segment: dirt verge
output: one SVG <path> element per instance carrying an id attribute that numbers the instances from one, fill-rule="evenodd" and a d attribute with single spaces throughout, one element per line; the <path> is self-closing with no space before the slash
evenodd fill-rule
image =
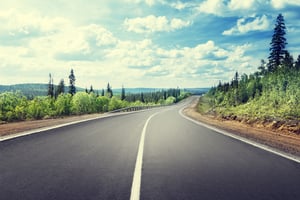
<path id="1" fill-rule="evenodd" d="M 216 127 L 230 132 L 243 137 L 254 141 L 280 150 L 293 155 L 300 156 L 300 135 L 290 133 L 279 128 L 276 131 L 272 129 L 268 129 L 259 123 L 250 125 L 241 121 L 220 119 L 212 115 L 202 115 L 197 111 L 198 99 L 195 99 L 193 103 L 189 106 L 184 109 L 183 112 L 186 115 L 194 119 Z"/>
<path id="2" fill-rule="evenodd" d="M 51 119 L 38 120 L 28 121 L 17 122 L 2 124 L 0 126 L 0 137 L 23 132 L 36 129 L 42 128 L 59 125 L 71 122 L 82 120 L 95 118 L 100 116 L 100 114 L 87 114 L 89 115 L 73 116 L 65 117 L 61 118 Z"/>

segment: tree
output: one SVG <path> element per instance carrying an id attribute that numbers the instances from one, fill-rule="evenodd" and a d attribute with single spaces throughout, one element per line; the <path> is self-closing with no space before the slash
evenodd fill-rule
<path id="1" fill-rule="evenodd" d="M 292 69 L 294 64 L 294 60 L 292 55 L 290 55 L 290 54 L 287 50 L 284 55 L 283 62 L 282 60 L 282 64 L 285 70 L 286 69 Z"/>
<path id="2" fill-rule="evenodd" d="M 282 14 L 279 14 L 277 18 L 275 26 L 274 31 L 270 45 L 271 45 L 270 49 L 270 54 L 268 58 L 269 60 L 268 66 L 268 70 L 269 72 L 273 72 L 277 70 L 278 66 L 282 63 L 286 49 L 285 51 L 285 47 L 287 44 L 285 36 L 286 32 L 285 33 L 286 26 L 285 28 L 284 18 Z"/>
<path id="3" fill-rule="evenodd" d="M 113 96 L 113 92 L 109 83 L 107 85 L 106 96 L 108 96 L 110 98 L 114 97 Z"/>
<path id="4" fill-rule="evenodd" d="M 54 90 L 53 79 L 51 75 L 51 73 L 49 73 L 49 77 L 48 90 L 48 94 L 46 95 L 53 97 L 54 95 Z"/>
<path id="5" fill-rule="evenodd" d="M 233 86 L 234 88 L 238 88 L 239 82 L 239 75 L 237 71 L 236 71 L 233 81 Z"/>
<path id="6" fill-rule="evenodd" d="M 125 89 L 123 85 L 122 85 L 121 98 L 122 101 L 125 100 L 126 96 L 125 95 Z"/>
<path id="7" fill-rule="evenodd" d="M 76 80 L 75 77 L 73 69 L 72 68 L 69 76 L 69 84 L 70 82 L 69 88 L 69 92 L 72 96 L 76 93 L 75 80 Z"/>
<path id="8" fill-rule="evenodd" d="M 145 103 L 144 97 L 144 93 L 142 91 L 141 96 L 140 98 L 142 103 Z"/>
<path id="9" fill-rule="evenodd" d="M 295 63 L 295 69 L 299 71 L 300 69 L 300 55 L 298 55 L 297 61 Z"/>
<path id="10" fill-rule="evenodd" d="M 65 88 L 64 79 L 61 79 L 57 87 L 56 95 L 58 96 L 59 95 L 65 92 Z"/>
<path id="11" fill-rule="evenodd" d="M 92 84 L 90 87 L 89 93 L 94 93 L 94 90 Z"/>
<path id="12" fill-rule="evenodd" d="M 263 75 L 262 76 L 266 75 L 267 71 L 266 67 L 266 63 L 264 59 L 261 60 L 261 64 L 258 68 L 259 72 L 259 75 Z"/>

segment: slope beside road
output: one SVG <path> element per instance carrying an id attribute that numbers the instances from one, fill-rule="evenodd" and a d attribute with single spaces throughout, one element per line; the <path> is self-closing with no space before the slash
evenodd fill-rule
<path id="1" fill-rule="evenodd" d="M 86 199 L 132 199 L 132 186 L 138 191 L 137 199 L 239 199 L 300 199 L 300 164 L 290 160 L 221 134 L 186 119 L 179 114 L 179 110 L 186 106 L 193 99 L 189 99 L 183 103 L 173 106 L 88 121 L 9 140 L 0 143 L 0 198 L 12 200 L 19 199 Z M 139 175 L 140 185 L 133 186 L 133 180 L 136 173 L 137 157 L 142 147 L 141 167 Z"/>
<path id="2" fill-rule="evenodd" d="M 256 126 L 248 124 L 233 120 L 222 120 L 214 116 L 200 114 L 197 110 L 198 102 L 199 98 L 193 96 L 193 102 L 187 107 L 183 110 L 184 114 L 196 120 L 228 131 L 238 136 L 249 139 L 263 145 L 265 145 L 283 152 L 292 156 L 300 157 L 300 135 L 296 135 L 295 133 L 290 133 L 278 130 L 277 131 L 263 127 Z"/>

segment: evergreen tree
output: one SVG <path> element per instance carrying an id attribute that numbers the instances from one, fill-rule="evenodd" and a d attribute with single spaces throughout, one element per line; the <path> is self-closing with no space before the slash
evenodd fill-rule
<path id="1" fill-rule="evenodd" d="M 233 80 L 233 84 L 232 84 L 234 88 L 238 88 L 239 82 L 239 76 L 237 70 L 236 72 Z"/>
<path id="2" fill-rule="evenodd" d="M 110 98 L 114 97 L 113 96 L 113 92 L 109 83 L 107 85 L 106 96 Z"/>
<path id="3" fill-rule="evenodd" d="M 258 68 L 259 72 L 259 75 L 263 75 L 262 76 L 266 75 L 267 71 L 266 67 L 266 63 L 264 59 L 261 60 L 261 64 Z"/>
<path id="4" fill-rule="evenodd" d="M 54 97 L 54 90 L 53 79 L 51 75 L 51 73 L 49 73 L 49 77 L 48 92 L 48 96 L 53 97 Z"/>
<path id="5" fill-rule="evenodd" d="M 144 103 L 145 103 L 143 91 L 141 94 L 141 102 Z"/>
<path id="6" fill-rule="evenodd" d="M 286 26 L 285 28 L 284 18 L 282 14 L 279 14 L 277 18 L 275 26 L 274 31 L 270 45 L 271 45 L 270 49 L 270 54 L 268 58 L 269 60 L 268 67 L 268 71 L 271 72 L 272 72 L 276 71 L 279 65 L 282 64 L 285 52 L 285 47 L 287 44 L 285 36 L 286 32 L 285 33 Z"/>
<path id="7" fill-rule="evenodd" d="M 105 94 L 104 88 L 103 90 L 102 88 L 101 95 L 102 96 L 106 95 Z"/>
<path id="8" fill-rule="evenodd" d="M 90 87 L 89 93 L 94 93 L 94 90 L 92 84 Z"/>
<path id="9" fill-rule="evenodd" d="M 300 70 L 300 55 L 298 55 L 297 61 L 295 63 L 295 68 L 296 70 Z"/>
<path id="10" fill-rule="evenodd" d="M 292 56 L 288 51 L 286 51 L 284 57 L 282 64 L 283 64 L 284 69 L 292 69 L 294 64 L 294 60 Z"/>
<path id="11" fill-rule="evenodd" d="M 121 100 L 125 100 L 126 96 L 125 95 L 125 89 L 123 85 L 122 85 L 121 98 Z"/>
<path id="12" fill-rule="evenodd" d="M 73 95 L 76 93 L 75 80 L 76 80 L 75 77 L 73 69 L 72 68 L 69 76 L 69 85 L 70 83 L 69 88 L 69 92 L 72 96 Z"/>
<path id="13" fill-rule="evenodd" d="M 57 96 L 60 94 L 65 92 L 65 86 L 64 81 L 65 80 L 61 79 L 58 85 L 56 95 L 57 93 Z"/>

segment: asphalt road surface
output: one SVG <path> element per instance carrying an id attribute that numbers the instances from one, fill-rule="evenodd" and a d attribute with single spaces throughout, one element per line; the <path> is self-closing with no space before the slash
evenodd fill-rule
<path id="1" fill-rule="evenodd" d="M 135 198 L 145 200 L 209 200 L 236 199 L 241 200 L 278 199 L 282 200 L 295 199 L 300 200 L 300 164 L 208 129 L 192 122 L 182 117 L 178 111 L 186 104 L 184 103 L 173 106 L 109 117 L 67 126 L 5 141 L 0 143 L 0 200 L 67 200 L 72 199 L 77 200 L 102 199 L 113 200 L 118 199 L 127 200 Z"/>

